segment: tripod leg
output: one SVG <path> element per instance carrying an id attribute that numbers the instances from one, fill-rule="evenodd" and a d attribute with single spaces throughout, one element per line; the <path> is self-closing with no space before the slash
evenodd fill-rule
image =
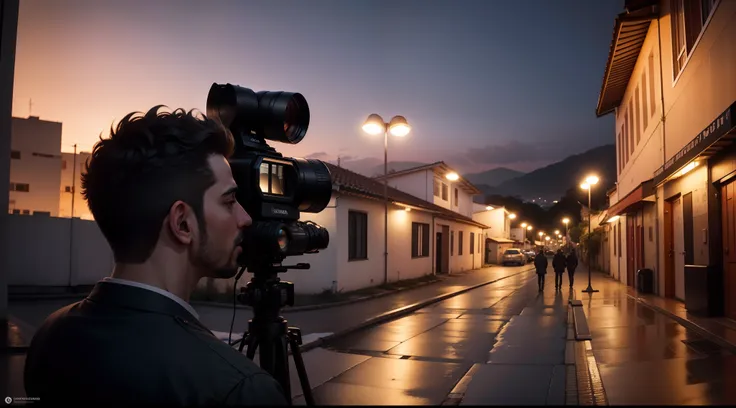
<path id="1" fill-rule="evenodd" d="M 256 351 L 258 347 L 258 341 L 256 336 L 249 334 L 243 338 L 240 347 L 240 352 L 242 353 L 243 346 L 247 344 L 246 357 L 252 360 L 254 359 Z"/>
<path id="2" fill-rule="evenodd" d="M 305 400 L 307 406 L 315 406 L 311 388 L 306 370 L 300 350 L 300 335 L 289 330 L 288 336 L 295 364 Z"/>

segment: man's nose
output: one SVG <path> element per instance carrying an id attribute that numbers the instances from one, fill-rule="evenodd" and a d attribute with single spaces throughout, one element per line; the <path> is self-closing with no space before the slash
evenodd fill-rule
<path id="1" fill-rule="evenodd" d="M 248 213 L 247 213 L 243 207 L 238 204 L 241 210 L 238 219 L 238 227 L 241 229 L 250 226 L 252 223 L 252 219 Z"/>

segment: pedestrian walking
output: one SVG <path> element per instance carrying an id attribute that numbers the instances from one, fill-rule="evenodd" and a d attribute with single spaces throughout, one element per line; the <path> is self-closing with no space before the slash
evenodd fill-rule
<path id="1" fill-rule="evenodd" d="M 565 255 L 561 249 L 558 249 L 557 253 L 554 255 L 552 263 L 553 268 L 555 275 L 555 290 L 561 290 L 562 278 L 567 264 Z"/>
<path id="2" fill-rule="evenodd" d="M 566 259 L 566 264 L 568 275 L 570 288 L 573 288 L 575 270 L 578 264 L 578 260 L 574 249 L 571 250 Z"/>
<path id="3" fill-rule="evenodd" d="M 540 249 L 538 253 L 535 258 L 534 263 L 538 277 L 539 292 L 543 292 L 545 280 L 545 276 L 547 269 L 548 265 L 548 261 L 544 253 L 544 249 Z"/>

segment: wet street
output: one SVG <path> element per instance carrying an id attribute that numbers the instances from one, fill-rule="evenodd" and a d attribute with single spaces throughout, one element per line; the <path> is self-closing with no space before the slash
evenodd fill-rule
<path id="1" fill-rule="evenodd" d="M 437 405 L 442 404 L 479 405 L 491 404 L 534 405 L 565 405 L 578 386 L 570 371 L 575 360 L 566 355 L 568 301 L 571 292 L 565 275 L 561 292 L 554 292 L 552 272 L 547 274 L 545 292 L 538 293 L 535 272 L 517 268 L 490 268 L 448 282 L 342 307 L 284 314 L 293 324 L 304 328 L 304 334 L 312 335 L 321 330 L 337 331 L 344 325 L 381 312 L 379 306 L 400 308 L 462 286 L 485 280 L 493 282 L 418 310 L 413 313 L 332 341 L 303 355 L 316 403 L 323 405 Z M 595 364 L 597 378 L 605 392 L 605 401 L 611 405 L 657 404 L 683 405 L 736 404 L 736 356 L 714 342 L 635 300 L 633 290 L 601 274 L 594 273 L 592 283 L 600 292 L 589 295 L 581 291 L 587 284 L 587 271 L 583 266 L 576 276 L 575 298 L 581 301 L 592 337 L 592 341 L 585 341 L 587 362 Z M 30 332 L 48 311 L 71 300 L 13 303 L 15 316 Z M 23 354 L 9 354 L 2 357 L 2 385 L 12 396 L 24 396 L 22 385 Z M 224 308 L 197 307 L 213 330 L 226 332 L 233 311 Z M 305 404 L 293 359 L 289 359 L 293 398 L 296 404 Z M 242 328 L 244 311 L 239 311 L 235 333 Z"/>
<path id="2" fill-rule="evenodd" d="M 602 275 L 594 274 L 593 287 L 600 290 L 591 297 L 586 294 L 579 293 L 577 298 L 582 300 L 592 336 L 591 346 L 610 405 L 660 404 L 667 405 L 736 405 L 736 356 L 695 332 L 684 327 L 666 316 L 638 303 L 626 294 L 630 289 Z"/>
<path id="3" fill-rule="evenodd" d="M 311 352 L 320 354 L 320 369 L 307 367 L 310 375 L 335 363 L 351 367 L 323 384 L 311 379 L 316 404 L 440 405 L 467 373 L 471 373 L 464 381 L 462 405 L 493 404 L 564 404 L 565 388 L 564 361 L 568 289 L 556 293 L 549 279 L 544 293 L 538 293 L 534 272 L 528 272 L 446 300 L 394 321 L 352 335 L 330 343 L 325 348 L 308 352 L 305 357 L 308 366 Z"/>

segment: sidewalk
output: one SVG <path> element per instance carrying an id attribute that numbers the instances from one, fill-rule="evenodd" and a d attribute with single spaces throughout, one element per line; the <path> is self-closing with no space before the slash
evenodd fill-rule
<path id="1" fill-rule="evenodd" d="M 736 357 L 733 353 L 733 337 L 736 332 L 726 319 L 697 317 L 687 313 L 682 302 L 653 295 L 640 294 L 603 273 L 593 272 L 591 278 L 592 288 L 600 291 L 590 294 L 582 292 L 588 285 L 587 267 L 583 264 L 575 276 L 576 298 L 582 302 L 592 339 L 586 342 L 587 358 L 596 362 L 605 393 L 604 399 L 611 405 L 650 404 L 674 405 L 693 404 L 734 404 L 736 397 L 729 382 L 736 372 Z"/>

